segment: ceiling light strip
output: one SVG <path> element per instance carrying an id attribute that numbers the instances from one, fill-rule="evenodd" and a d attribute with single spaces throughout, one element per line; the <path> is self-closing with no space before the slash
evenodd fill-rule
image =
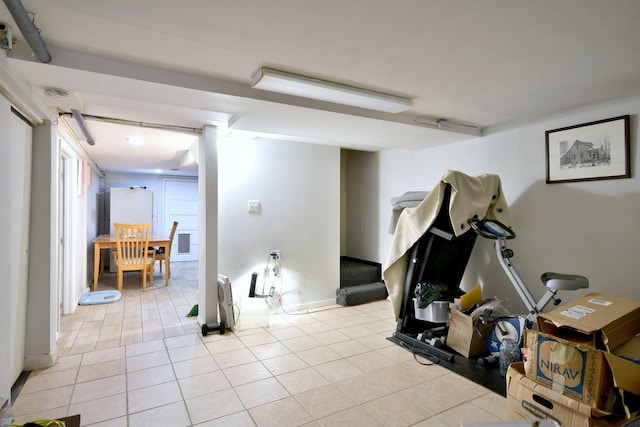
<path id="1" fill-rule="evenodd" d="M 263 67 L 253 75 L 251 86 L 254 88 L 335 103 L 391 113 L 397 113 L 409 110 L 413 105 L 412 99 L 397 96 L 313 78 Z"/>

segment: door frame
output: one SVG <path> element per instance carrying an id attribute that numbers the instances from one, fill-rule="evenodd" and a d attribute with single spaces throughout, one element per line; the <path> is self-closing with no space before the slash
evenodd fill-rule
<path id="1" fill-rule="evenodd" d="M 73 313 L 76 307 L 76 300 L 73 269 L 74 244 L 73 235 L 74 198 L 73 197 L 75 186 L 76 166 L 75 155 L 62 138 L 58 138 L 60 146 L 60 168 L 59 191 L 59 231 L 58 236 L 59 254 L 58 292 L 57 313 L 59 325 L 61 315 Z"/>

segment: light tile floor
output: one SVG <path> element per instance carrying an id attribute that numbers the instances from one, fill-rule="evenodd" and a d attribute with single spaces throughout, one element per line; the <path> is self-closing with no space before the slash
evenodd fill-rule
<path id="1" fill-rule="evenodd" d="M 173 263 L 170 285 L 165 288 L 163 279 L 157 272 L 154 287 L 141 293 L 138 274 L 127 275 L 122 299 L 116 303 L 78 307 L 75 314 L 62 317 L 57 362 L 54 367 L 31 373 L 13 406 L 17 423 L 81 413 L 82 425 L 109 427 L 130 426 L 367 426 L 415 426 L 434 427 L 459 426 L 462 422 L 503 420 L 507 404 L 504 398 L 440 366 L 424 366 L 417 363 L 409 352 L 387 340 L 395 328 L 390 301 L 380 301 L 353 307 L 330 307 L 301 314 L 271 313 L 268 326 L 203 336 L 195 319 L 185 316 L 197 301 L 197 263 Z M 100 289 L 115 288 L 115 274 L 104 273 Z"/>

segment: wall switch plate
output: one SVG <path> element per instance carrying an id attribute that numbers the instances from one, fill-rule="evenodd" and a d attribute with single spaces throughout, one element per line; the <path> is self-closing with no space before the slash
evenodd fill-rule
<path id="1" fill-rule="evenodd" d="M 260 202 L 256 200 L 249 200 L 248 203 L 248 212 L 251 213 L 259 213 L 260 209 Z"/>

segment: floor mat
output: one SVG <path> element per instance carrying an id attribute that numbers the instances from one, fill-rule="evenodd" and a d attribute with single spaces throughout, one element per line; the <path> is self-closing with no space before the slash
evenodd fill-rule
<path id="1" fill-rule="evenodd" d="M 506 378 L 500 374 L 499 366 L 484 367 L 480 366 L 476 360 L 466 358 L 445 347 L 444 350 L 454 355 L 452 360 L 448 361 L 443 358 L 439 358 L 439 365 L 484 387 L 500 395 L 506 397 Z M 420 352 L 422 349 L 414 347 L 393 336 L 386 339 L 398 345 L 413 353 L 417 351 Z"/>
<path id="2" fill-rule="evenodd" d="M 79 305 L 88 305 L 103 304 L 112 303 L 117 301 L 121 299 L 121 293 L 117 290 L 105 290 L 101 291 L 89 292 L 81 296 L 80 300 L 78 302 Z"/>

